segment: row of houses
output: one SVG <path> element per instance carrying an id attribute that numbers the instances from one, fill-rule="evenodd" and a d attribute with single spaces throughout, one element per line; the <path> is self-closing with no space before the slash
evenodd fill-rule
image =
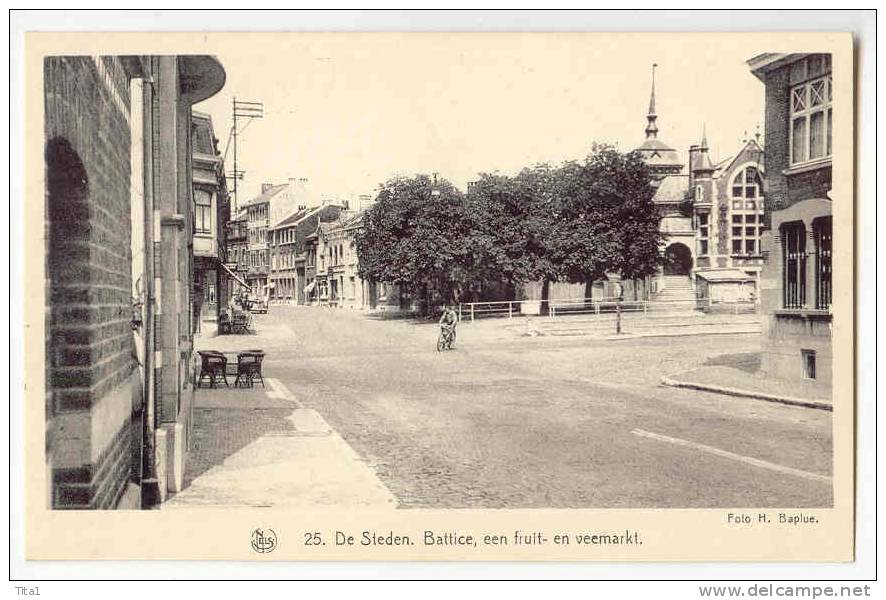
<path id="1" fill-rule="evenodd" d="M 301 305 L 326 305 L 345 308 L 384 308 L 390 299 L 396 301 L 396 297 L 387 293 L 389 286 L 372 284 L 359 277 L 356 247 L 356 237 L 362 226 L 362 210 L 350 210 L 348 201 L 323 200 L 312 195 L 304 179 L 291 179 L 286 183 L 278 185 L 264 183 L 260 194 L 249 201 L 228 223 L 226 237 L 229 267 L 245 281 L 252 296 L 274 302 L 285 302 Z M 369 197 L 362 196 L 358 209 L 365 207 Z M 229 298 L 237 291 L 229 289 Z"/>

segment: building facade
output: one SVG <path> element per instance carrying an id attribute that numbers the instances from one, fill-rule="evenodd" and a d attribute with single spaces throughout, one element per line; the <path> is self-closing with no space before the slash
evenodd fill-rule
<path id="1" fill-rule="evenodd" d="M 227 294 L 223 302 L 225 308 L 231 306 L 234 296 L 239 294 L 246 293 L 250 290 L 246 280 L 248 269 L 249 254 L 248 249 L 248 217 L 247 212 L 244 208 L 232 216 L 226 225 L 226 261 L 223 266 L 230 279 Z"/>
<path id="2" fill-rule="evenodd" d="M 316 262 L 316 274 L 317 300 L 319 304 L 342 308 L 359 309 L 377 308 L 377 287 L 363 280 L 358 274 L 358 256 L 356 246 L 356 238 L 362 227 L 363 214 L 359 212 L 343 211 L 335 221 L 321 223 L 317 230 Z"/>
<path id="3" fill-rule="evenodd" d="M 309 208 L 300 208 L 282 219 L 272 227 L 270 235 L 270 245 L 271 263 L 270 282 L 271 298 L 284 301 L 288 300 L 301 305 L 307 303 L 308 294 L 306 290 L 308 283 L 306 272 L 307 254 L 306 238 L 318 229 L 319 224 L 335 220 L 344 209 L 342 205 L 329 203 Z"/>
<path id="4" fill-rule="evenodd" d="M 701 300 L 702 304 L 720 302 L 756 302 L 763 261 L 761 238 L 764 221 L 764 151 L 758 139 L 747 139 L 736 154 L 716 163 L 712 162 L 705 131 L 699 144 L 690 146 L 685 165 L 677 151 L 659 139 L 653 80 L 645 133 L 647 139 L 636 150 L 648 166 L 655 189 L 653 200 L 661 214 L 663 265 L 657 278 L 655 288 L 659 296 L 691 302 Z M 684 295 L 672 295 L 668 288 L 684 290 Z"/>
<path id="5" fill-rule="evenodd" d="M 308 188 L 308 180 L 303 178 L 290 178 L 287 183 L 277 185 L 263 182 L 260 195 L 246 203 L 245 208 L 247 216 L 247 268 L 246 279 L 254 295 L 265 298 L 274 297 L 274 285 L 271 276 L 271 231 L 279 222 L 299 210 L 320 206 L 323 202 Z"/>
<path id="6" fill-rule="evenodd" d="M 198 330 L 217 329 L 220 312 L 229 296 L 230 277 L 224 266 L 227 251 L 226 238 L 227 229 L 224 225 L 230 220 L 230 199 L 227 188 L 222 157 L 218 149 L 211 118 L 208 114 L 192 111 L 194 232 L 194 308 Z"/>
<path id="7" fill-rule="evenodd" d="M 830 387 L 832 378 L 831 324 L 832 280 L 832 199 L 831 195 L 832 85 L 831 55 L 825 54 L 791 54 L 767 53 L 748 60 L 750 70 L 765 86 L 766 178 L 767 226 L 762 249 L 768 257 L 763 271 L 761 291 L 764 320 L 762 369 L 770 375 L 786 379 L 816 380 Z"/>
<path id="8" fill-rule="evenodd" d="M 57 56 L 44 59 L 45 131 L 46 312 L 45 316 L 47 501 L 52 508 L 135 508 L 154 505 L 181 488 L 189 437 L 194 375 L 192 341 L 195 322 L 192 305 L 194 206 L 193 194 L 191 106 L 217 93 L 225 82 L 225 70 L 213 56 Z"/>

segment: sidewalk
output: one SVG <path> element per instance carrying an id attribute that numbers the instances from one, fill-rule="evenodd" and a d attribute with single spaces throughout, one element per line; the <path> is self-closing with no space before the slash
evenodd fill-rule
<path id="1" fill-rule="evenodd" d="M 266 386 L 249 389 L 228 388 L 198 389 L 196 397 L 192 448 L 187 460 L 184 489 L 161 506 L 163 510 L 212 507 L 297 507 L 301 508 L 350 507 L 358 506 L 388 509 L 396 508 L 396 499 L 379 480 L 374 472 L 316 411 L 303 408 L 281 381 L 266 376 Z"/>
<path id="2" fill-rule="evenodd" d="M 758 315 L 723 316 L 719 315 L 697 315 L 678 317 L 667 317 L 634 315 L 624 316 L 622 323 L 622 334 L 615 335 L 615 318 L 611 315 L 598 317 L 583 315 L 569 315 L 551 318 L 546 316 L 479 319 L 475 322 L 465 321 L 460 326 L 460 334 L 488 341 L 529 337 L 582 337 L 601 340 L 614 340 L 659 337 L 718 335 L 759 334 L 761 325 Z"/>
<path id="3" fill-rule="evenodd" d="M 746 397 L 774 402 L 831 411 L 833 406 L 830 388 L 816 383 L 804 381 L 798 382 L 789 382 L 764 378 L 760 373 L 753 373 L 735 368 L 717 365 L 718 366 L 704 366 L 680 373 L 662 377 L 661 383 L 667 386 L 692 389 L 736 396 Z"/>

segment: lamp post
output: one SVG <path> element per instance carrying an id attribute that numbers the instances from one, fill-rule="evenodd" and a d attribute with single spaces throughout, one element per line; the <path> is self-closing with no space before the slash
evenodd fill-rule
<path id="1" fill-rule="evenodd" d="M 615 293 L 616 301 L 616 334 L 619 335 L 622 333 L 621 320 L 621 305 L 623 297 L 623 287 L 621 283 L 621 276 L 616 273 L 607 273 L 607 278 L 613 285 L 613 289 Z"/>

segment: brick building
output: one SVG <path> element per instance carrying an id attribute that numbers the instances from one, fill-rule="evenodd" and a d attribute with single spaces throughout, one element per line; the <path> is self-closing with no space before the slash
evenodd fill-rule
<path id="1" fill-rule="evenodd" d="M 763 259 L 760 242 L 764 215 L 764 150 L 757 139 L 747 139 L 734 155 L 714 163 L 710 156 L 706 132 L 702 133 L 700 144 L 689 146 L 687 163 L 683 163 L 679 152 L 658 138 L 654 76 L 647 117 L 646 140 L 637 149 L 650 171 L 655 192 L 653 200 L 662 215 L 660 229 L 663 236 L 663 266 L 656 280 L 656 298 L 685 301 L 689 307 L 701 299 L 705 305 L 717 302 L 755 302 Z"/>
<path id="2" fill-rule="evenodd" d="M 771 375 L 787 379 L 813 379 L 830 386 L 832 375 L 831 326 L 832 276 L 832 200 L 831 196 L 832 92 L 831 56 L 827 54 L 794 54 L 766 53 L 748 60 L 750 70 L 765 85 L 766 178 L 767 230 L 763 238 L 763 251 L 768 257 L 762 274 L 761 299 L 766 318 L 764 322 L 762 369 Z"/>
<path id="3" fill-rule="evenodd" d="M 193 381 L 191 344 L 194 321 L 192 311 L 192 244 L 194 220 L 191 165 L 191 106 L 217 92 L 224 85 L 225 71 L 214 57 L 196 56 L 89 56 L 48 57 L 44 60 L 46 277 L 46 451 L 48 504 L 54 508 L 135 508 L 153 505 L 180 488 L 188 439 Z"/>

